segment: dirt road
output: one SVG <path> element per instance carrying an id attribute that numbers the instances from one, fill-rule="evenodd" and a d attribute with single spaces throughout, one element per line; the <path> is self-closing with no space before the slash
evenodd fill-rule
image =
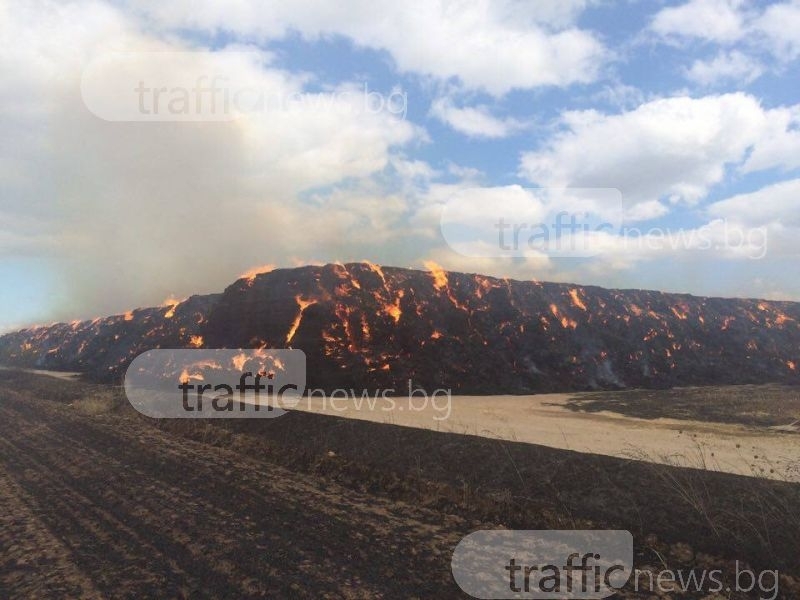
<path id="1" fill-rule="evenodd" d="M 470 530 L 460 519 L 365 495 L 246 456 L 167 434 L 138 418 L 111 418 L 83 416 L 67 404 L 41 400 L 0 386 L 0 598 L 323 598 L 436 598 L 461 597 L 451 579 L 449 565 L 453 546 Z"/>

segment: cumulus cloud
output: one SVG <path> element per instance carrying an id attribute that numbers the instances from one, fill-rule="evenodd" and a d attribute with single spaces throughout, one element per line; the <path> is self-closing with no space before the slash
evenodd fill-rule
<path id="1" fill-rule="evenodd" d="M 761 4 L 742 0 L 690 0 L 683 4 L 662 9 L 654 15 L 647 30 L 665 42 L 676 43 L 694 40 L 730 47 L 736 45 L 738 49 L 728 52 L 721 52 L 709 59 L 695 61 L 684 72 L 689 79 L 703 85 L 710 85 L 723 80 L 736 80 L 748 83 L 760 77 L 766 69 L 756 55 L 767 54 L 780 67 L 800 57 L 800 41 L 796 33 L 800 27 L 800 0 Z"/>
<path id="2" fill-rule="evenodd" d="M 653 17 L 650 27 L 652 31 L 661 36 L 669 38 L 699 38 L 716 42 L 732 42 L 741 38 L 745 30 L 745 17 L 742 11 L 747 4 L 742 0 L 691 0 L 685 4 L 665 8 L 661 10 Z"/>
<path id="3" fill-rule="evenodd" d="M 755 98 L 740 92 L 699 98 L 679 97 L 655 100 L 620 114 L 603 114 L 596 111 L 567 112 L 563 116 L 563 130 L 539 150 L 523 153 L 519 173 L 538 185 L 584 187 L 608 187 L 620 189 L 627 207 L 660 199 L 694 203 L 705 197 L 711 187 L 723 180 L 728 165 L 741 164 L 751 146 L 762 140 L 767 129 L 768 115 Z"/>
<path id="4" fill-rule="evenodd" d="M 432 103 L 430 114 L 445 123 L 457 131 L 470 137 L 485 138 L 503 138 L 520 131 L 525 126 L 519 121 L 512 118 L 501 119 L 492 115 L 488 107 L 484 105 L 465 107 L 457 107 L 449 98 L 439 98 Z"/>
<path id="5" fill-rule="evenodd" d="M 755 80 L 763 74 L 764 68 L 760 62 L 739 51 L 735 50 L 728 52 L 721 52 L 712 58 L 707 60 L 699 59 L 694 61 L 686 71 L 686 76 L 689 80 L 704 86 L 712 86 L 723 83 L 736 82 L 747 84 Z"/>
<path id="6" fill-rule="evenodd" d="M 223 30 L 241 38 L 275 39 L 293 30 L 309 37 L 341 35 L 364 47 L 387 51 L 401 70 L 445 80 L 456 78 L 468 88 L 484 90 L 499 96 L 513 89 L 526 89 L 544 85 L 561 86 L 594 80 L 609 54 L 595 35 L 574 26 L 573 20 L 590 2 L 586 0 L 527 2 L 512 0 L 493 2 L 489 0 L 448 2 L 441 0 L 416 0 L 405 2 L 349 0 L 343 3 L 322 2 L 302 3 L 248 0 L 221 4 L 212 0 L 180 0 L 168 3 L 152 0 L 140 0 L 133 4 L 151 24 L 166 28 L 185 28 L 209 31 Z"/>

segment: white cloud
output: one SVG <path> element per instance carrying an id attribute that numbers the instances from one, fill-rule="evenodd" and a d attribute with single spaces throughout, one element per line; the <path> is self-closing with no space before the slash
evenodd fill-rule
<path id="1" fill-rule="evenodd" d="M 764 71 L 764 66 L 754 59 L 737 50 L 727 52 L 721 52 L 709 60 L 696 59 L 686 71 L 686 77 L 690 80 L 704 86 L 711 86 L 727 82 L 734 82 L 742 84 L 750 83 L 762 75 Z"/>
<path id="2" fill-rule="evenodd" d="M 693 203 L 705 197 L 710 187 L 723 180 L 727 165 L 740 164 L 748 149 L 761 139 L 766 129 L 767 115 L 756 99 L 745 94 L 736 93 L 695 99 L 682 97 L 654 100 L 628 112 L 608 115 L 592 111 L 570 112 L 563 115 L 564 130 L 553 137 L 542 149 L 522 154 L 520 174 L 538 185 L 582 187 L 612 187 L 620 190 L 627 206 L 663 199 Z"/>
<path id="3" fill-rule="evenodd" d="M 499 96 L 513 89 L 525 89 L 548 85 L 563 86 L 573 83 L 593 81 L 608 56 L 601 42 L 591 33 L 574 27 L 571 22 L 589 2 L 581 0 L 533 2 L 480 0 L 476 1 L 413 0 L 406 2 L 351 0 L 347 2 L 298 2 L 242 0 L 235 3 L 221 3 L 210 0 L 182 0 L 166 3 L 154 0 L 141 0 L 135 4 L 152 25 L 173 28 L 185 28 L 212 31 L 224 30 L 244 38 L 277 38 L 294 29 L 309 37 L 331 34 L 346 36 L 361 46 L 388 51 L 400 69 L 444 80 L 457 77 L 467 88 L 484 90 Z"/>
<path id="4" fill-rule="evenodd" d="M 743 0 L 692 0 L 680 6 L 664 8 L 655 15 L 650 25 L 650 29 L 659 35 L 668 38 L 699 38 L 710 41 L 725 43 L 733 42 L 741 38 L 745 28 L 744 17 L 742 9 L 745 4 Z"/>
<path id="5" fill-rule="evenodd" d="M 747 173 L 772 168 L 779 168 L 788 170 L 800 168 L 800 104 L 790 107 L 781 107 L 770 110 L 765 131 L 751 153 L 743 167 L 743 171 Z"/>
<path id="6" fill-rule="evenodd" d="M 800 228 L 800 179 L 793 179 L 772 184 L 751 193 L 740 194 L 724 200 L 713 203 L 707 209 L 708 214 L 715 217 L 731 219 L 754 226 L 780 222 L 786 227 Z"/>
<path id="7" fill-rule="evenodd" d="M 432 103 L 430 114 L 457 131 L 471 137 L 486 138 L 503 138 L 521 130 L 523 126 L 518 120 L 509 118 L 501 119 L 493 116 L 487 106 L 483 105 L 462 108 L 456 107 L 450 99 L 444 98 L 439 98 Z"/>
<path id="8" fill-rule="evenodd" d="M 794 0 L 788 2 L 770 5 L 761 16 L 756 19 L 752 28 L 761 35 L 763 43 L 769 48 L 774 55 L 782 61 L 790 61 L 800 57 L 800 11 L 800 1 Z"/>
<path id="9" fill-rule="evenodd" d="M 800 38 L 797 34 L 800 29 L 800 0 L 789 0 L 785 2 L 758 3 L 745 0 L 690 0 L 681 6 L 664 8 L 654 16 L 648 29 L 664 40 L 670 42 L 694 39 L 726 46 L 737 44 L 749 55 L 766 52 L 781 66 L 800 57 Z M 709 63 L 696 62 L 688 71 L 690 78 L 704 85 L 710 80 L 735 79 L 739 74 L 746 80 L 753 80 L 763 72 L 763 66 L 758 66 L 755 58 L 738 52 L 735 56 L 721 54 Z M 721 70 L 720 76 L 715 79 L 713 71 L 715 67 Z"/>
<path id="10" fill-rule="evenodd" d="M 626 222 L 632 222 L 652 220 L 665 215 L 669 213 L 669 208 L 657 200 L 651 200 L 637 203 L 629 209 L 625 211 L 625 218 Z"/>

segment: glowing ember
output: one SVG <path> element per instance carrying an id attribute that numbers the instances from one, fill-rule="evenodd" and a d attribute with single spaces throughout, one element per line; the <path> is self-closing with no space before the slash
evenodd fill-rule
<path id="1" fill-rule="evenodd" d="M 124 315 L 124 319 L 125 321 L 129 321 L 133 320 L 133 311 L 127 311 Z"/>
<path id="2" fill-rule="evenodd" d="M 198 348 L 202 347 L 204 343 L 204 338 L 198 334 L 190 336 L 189 344 L 191 347 Z"/>

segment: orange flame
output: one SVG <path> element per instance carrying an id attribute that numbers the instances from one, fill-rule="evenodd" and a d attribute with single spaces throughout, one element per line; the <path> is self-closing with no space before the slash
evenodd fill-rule
<path id="1" fill-rule="evenodd" d="M 298 316 L 294 320 L 287 334 L 286 341 L 287 346 L 291 342 L 302 320 L 303 313 L 307 307 L 317 303 L 317 300 L 303 300 L 299 294 L 295 298 L 299 308 Z"/>
<path id="2" fill-rule="evenodd" d="M 587 307 L 581 299 L 579 293 L 577 289 L 570 289 L 569 294 L 571 298 L 573 305 L 581 310 L 586 311 Z"/>
<path id="3" fill-rule="evenodd" d="M 204 343 L 204 338 L 200 335 L 192 335 L 190 337 L 189 344 L 191 347 L 198 348 L 202 347 Z"/>
<path id="4" fill-rule="evenodd" d="M 237 371 L 243 371 L 245 365 L 247 360 L 247 357 L 245 353 L 240 353 L 231 359 L 232 364 Z"/>
<path id="5" fill-rule="evenodd" d="M 441 266 L 432 261 L 424 261 L 424 266 L 429 270 L 434 281 L 434 286 L 438 291 L 446 288 L 448 284 L 448 278 L 446 273 Z"/>
<path id="6" fill-rule="evenodd" d="M 194 380 L 203 381 L 204 377 L 200 374 L 190 374 L 187 369 L 183 369 L 179 379 L 182 384 L 188 383 L 190 380 Z"/>
<path id="7" fill-rule="evenodd" d="M 164 318 L 170 319 L 174 316 L 176 307 L 183 302 L 184 299 L 178 299 L 171 295 L 163 301 L 160 306 L 168 309 L 166 313 L 164 314 Z"/>
<path id="8" fill-rule="evenodd" d="M 364 261 L 364 265 L 365 264 L 374 272 L 379 276 L 383 283 L 386 287 L 386 279 L 383 272 L 381 267 L 379 265 L 372 263 L 368 261 Z"/>
<path id="9" fill-rule="evenodd" d="M 133 311 L 127 311 L 124 315 L 124 321 L 129 321 L 133 320 Z"/>
<path id="10" fill-rule="evenodd" d="M 265 264 L 257 267 L 253 267 L 240 275 L 238 279 L 243 279 L 247 280 L 248 285 L 252 285 L 254 280 L 257 275 L 270 272 L 276 268 L 275 265 L 269 264 Z"/>
<path id="11" fill-rule="evenodd" d="M 393 319 L 395 323 L 398 323 L 402 315 L 402 311 L 400 305 L 401 300 L 404 296 L 404 292 L 400 289 L 394 303 L 387 303 L 384 307 L 384 312 L 388 315 Z"/>

